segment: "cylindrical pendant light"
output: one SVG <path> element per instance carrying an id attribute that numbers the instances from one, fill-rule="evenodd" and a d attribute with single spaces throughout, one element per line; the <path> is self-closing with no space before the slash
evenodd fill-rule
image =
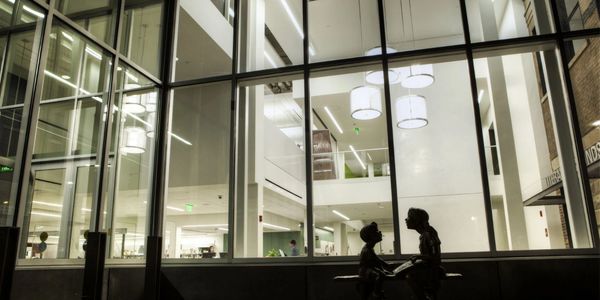
<path id="1" fill-rule="evenodd" d="M 405 88 L 409 88 L 413 89 L 422 88 L 426 87 L 430 85 L 434 82 L 433 69 L 433 64 L 425 64 L 423 65 L 414 65 L 406 68 L 406 77 L 401 79 L 401 85 Z"/>
<path id="2" fill-rule="evenodd" d="M 375 87 L 369 86 L 360 86 L 353 89 L 350 94 L 351 108 L 351 115 L 354 119 L 361 120 L 367 120 L 374 119 L 380 116 L 382 112 L 381 94 L 379 89 Z"/>
<path id="3" fill-rule="evenodd" d="M 155 128 L 156 112 L 149 112 L 146 117 L 146 123 L 147 121 L 146 128 L 146 132 L 147 130 L 146 136 L 149 138 L 153 139 L 155 136 Z"/>
<path id="4" fill-rule="evenodd" d="M 142 98 L 140 94 L 135 94 L 137 95 L 127 95 L 124 97 L 123 106 L 123 110 L 128 113 L 137 114 L 145 112 L 146 109 L 142 103 Z"/>
<path id="5" fill-rule="evenodd" d="M 150 92 L 142 95 L 142 104 L 144 105 L 147 112 L 154 112 L 156 111 L 157 103 L 157 93 L 155 92 Z"/>
<path id="6" fill-rule="evenodd" d="M 144 153 L 146 148 L 146 132 L 143 128 L 135 126 L 129 126 L 124 128 L 123 144 L 122 151 L 126 153 L 137 154 Z"/>
<path id="7" fill-rule="evenodd" d="M 376 85 L 380 85 L 384 84 L 384 74 L 382 70 L 376 71 L 368 71 L 366 74 L 365 79 L 368 83 Z M 390 84 L 398 83 L 399 75 L 395 70 L 389 68 L 388 72 L 388 76 Z M 366 56 L 381 55 L 382 53 L 382 47 L 376 47 L 371 49 L 366 52 Z M 389 47 L 386 47 L 388 54 L 397 52 L 397 50 Z"/>
<path id="8" fill-rule="evenodd" d="M 404 129 L 413 129 L 420 128 L 428 124 L 427 113 L 426 101 L 423 96 L 415 95 L 406 95 L 408 96 L 403 96 L 396 99 L 396 105 L 397 127 Z"/>

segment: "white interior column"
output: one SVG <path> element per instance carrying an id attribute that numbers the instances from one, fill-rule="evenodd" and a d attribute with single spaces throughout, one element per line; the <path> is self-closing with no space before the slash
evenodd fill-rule
<path id="1" fill-rule="evenodd" d="M 511 115 L 502 59 L 501 57 L 492 57 L 487 59 L 489 74 L 489 81 L 497 135 L 498 150 L 500 158 L 501 173 L 504 184 L 504 207 L 509 248 L 509 250 L 528 249 L 528 243 L 523 206 L 517 158 Z M 490 0 L 479 0 L 481 20 L 496 20 L 493 4 Z M 482 22 L 482 31 L 485 40 L 497 40 L 499 37 L 495 21 L 491 22 Z"/>
<path id="2" fill-rule="evenodd" d="M 335 255 L 347 255 L 348 253 L 348 246 L 347 231 L 346 224 L 342 222 L 337 223 L 333 224 L 334 232 L 334 237 Z"/>

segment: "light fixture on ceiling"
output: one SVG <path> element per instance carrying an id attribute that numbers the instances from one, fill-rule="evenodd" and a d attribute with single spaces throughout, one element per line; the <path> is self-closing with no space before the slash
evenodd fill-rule
<path id="1" fill-rule="evenodd" d="M 420 128 L 428 124 L 426 102 L 425 98 L 423 96 L 415 95 L 406 95 L 408 96 L 403 96 L 396 99 L 396 107 L 397 123 L 397 127 L 404 129 L 413 129 Z"/>
<path id="2" fill-rule="evenodd" d="M 271 229 L 280 230 L 290 231 L 291 229 L 287 227 L 276 225 L 264 222 L 263 221 L 263 226 Z"/>
<path id="3" fill-rule="evenodd" d="M 146 138 L 147 140 L 146 132 L 143 128 L 135 126 L 129 126 L 124 128 L 124 139 L 123 137 L 124 144 L 121 150 L 126 153 L 136 154 L 140 154 L 145 152 L 146 146 Z"/>
<path id="4" fill-rule="evenodd" d="M 145 112 L 146 110 L 145 106 L 142 103 L 142 95 L 138 94 L 134 95 L 127 95 L 124 97 L 123 110 L 124 111 L 128 113 L 135 114 L 139 114 Z"/>
<path id="5" fill-rule="evenodd" d="M 375 87 L 369 86 L 361 86 L 353 89 L 350 94 L 351 108 L 351 114 L 352 118 L 359 120 L 369 120 L 374 119 L 380 116 L 382 112 L 381 94 L 379 89 Z"/>
<path id="6" fill-rule="evenodd" d="M 332 210 L 333 213 L 346 220 L 347 221 L 351 220 L 350 219 L 350 218 L 336 210 Z"/>
<path id="7" fill-rule="evenodd" d="M 325 106 L 324 109 L 330 118 L 332 122 L 333 122 L 335 126 L 338 130 L 340 134 L 343 134 L 343 131 L 341 127 L 327 106 Z"/>
<path id="8" fill-rule="evenodd" d="M 154 128 L 156 117 L 156 112 L 149 112 L 146 117 L 146 135 L 147 137 L 152 139 L 155 137 L 155 133 Z"/>
<path id="9" fill-rule="evenodd" d="M 600 127 L 600 120 L 597 120 L 595 121 L 590 125 L 597 127 Z"/>
<path id="10" fill-rule="evenodd" d="M 384 74 L 382 70 L 376 71 L 369 71 L 366 73 L 365 80 L 371 84 L 380 85 L 384 84 Z M 388 77 L 390 84 L 398 83 L 400 76 L 398 72 L 393 69 L 388 69 Z M 371 49 L 366 52 L 366 56 L 381 55 L 382 53 L 382 47 L 376 47 Z M 397 52 L 395 48 L 386 47 L 386 51 L 388 54 Z"/>

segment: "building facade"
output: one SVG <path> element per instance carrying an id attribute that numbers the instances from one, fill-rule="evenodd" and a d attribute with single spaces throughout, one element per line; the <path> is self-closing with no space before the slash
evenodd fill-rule
<path id="1" fill-rule="evenodd" d="M 83 284 L 92 288 L 103 268 L 116 270 L 124 265 L 144 270 L 146 293 L 162 269 L 184 265 L 201 268 L 231 268 L 247 264 L 284 266 L 340 263 L 355 264 L 362 245 L 358 232 L 365 225 L 376 221 L 384 236 L 377 253 L 393 261 L 418 253 L 418 236 L 402 222 L 411 206 L 428 210 L 431 224 L 439 231 L 444 259 L 483 259 L 598 256 L 600 217 L 600 3 L 596 0 L 201 0 L 77 0 L 0 0 L 0 222 L 8 246 L 2 254 L 16 262 L 3 265 L 3 286 L 9 286 L 19 270 L 84 269 Z M 27 294 L 15 288 L 11 294 L 17 299 Z M 296 241 L 297 257 L 292 257 L 291 240 Z"/>

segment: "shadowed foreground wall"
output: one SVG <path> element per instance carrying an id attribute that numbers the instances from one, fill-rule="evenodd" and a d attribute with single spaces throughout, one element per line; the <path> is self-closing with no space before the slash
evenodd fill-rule
<path id="1" fill-rule="evenodd" d="M 163 268 L 162 299 L 284 299 L 288 300 L 305 299 L 357 299 L 353 283 L 338 283 L 331 279 L 336 275 L 357 273 L 356 264 L 285 265 L 271 266 L 267 265 L 169 266 Z M 462 299 L 507 299 L 560 299 L 595 300 L 600 299 L 599 275 L 600 257 L 538 258 L 525 258 L 489 260 L 445 260 L 444 265 L 449 272 L 461 272 L 465 279 L 444 281 L 439 300 Z M 15 275 L 12 299 L 80 299 L 83 269 L 62 269 L 58 270 L 18 270 Z M 105 277 L 105 294 L 110 299 L 142 299 L 143 290 L 144 268 L 109 268 Z M 404 281 L 391 281 L 386 283 L 385 288 L 388 299 L 410 299 L 408 287 Z"/>

